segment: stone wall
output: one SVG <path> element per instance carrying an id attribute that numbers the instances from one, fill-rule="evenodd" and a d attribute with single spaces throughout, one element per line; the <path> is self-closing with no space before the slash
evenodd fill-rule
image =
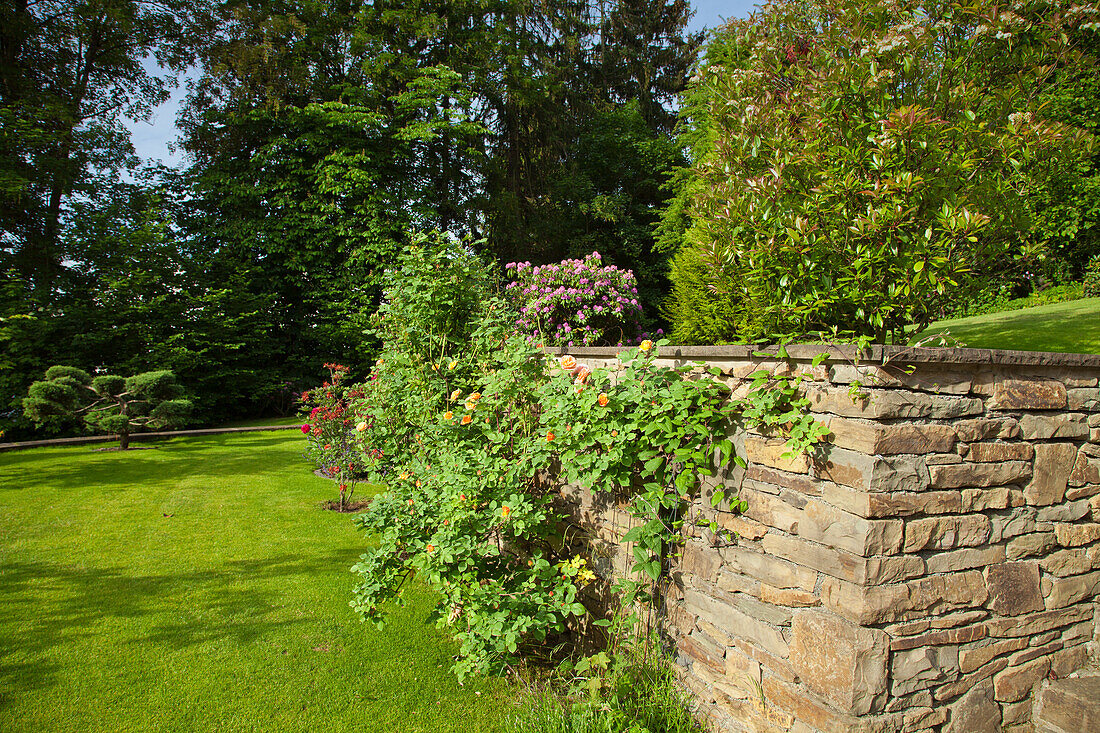
<path id="1" fill-rule="evenodd" d="M 735 393 L 755 370 L 803 371 L 813 412 L 832 433 L 812 456 L 783 459 L 782 441 L 740 430 L 734 437 L 748 468 L 731 470 L 720 479 L 749 504 L 743 515 L 711 510 L 706 490 L 691 509 L 738 535 L 733 541 L 687 525 L 682 554 L 674 559 L 661 622 L 677 651 L 685 681 L 714 729 L 725 731 L 935 731 L 958 733 L 1027 729 L 1037 689 L 1045 679 L 1067 676 L 1089 663 L 1100 570 L 1100 357 L 956 349 L 849 349 L 813 346 L 792 347 L 786 360 L 755 356 L 744 346 L 667 348 L 662 362 L 717 365 Z M 576 519 L 594 543 L 595 564 L 606 575 L 629 567 L 629 549 L 616 542 L 630 522 L 621 502 L 574 487 L 567 491 Z M 571 349 L 580 361 L 596 366 L 615 365 L 613 350 Z M 810 359 L 824 350 L 830 359 L 814 368 Z"/>

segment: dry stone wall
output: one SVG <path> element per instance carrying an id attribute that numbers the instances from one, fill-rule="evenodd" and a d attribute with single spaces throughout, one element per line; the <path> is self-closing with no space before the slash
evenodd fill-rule
<path id="1" fill-rule="evenodd" d="M 731 470 L 718 479 L 749 505 L 743 514 L 711 509 L 707 489 L 691 509 L 737 536 L 732 541 L 686 523 L 683 551 L 674 561 L 662 613 L 663 628 L 675 646 L 685 681 L 713 728 L 724 731 L 827 731 L 982 733 L 1027 728 L 1038 688 L 1044 680 L 1067 676 L 1087 664 L 1097 630 L 1094 622 L 1100 570 L 1100 357 L 952 349 L 852 349 L 800 345 L 785 359 L 758 357 L 744 347 L 681 347 L 661 356 L 666 363 L 706 362 L 719 368 L 734 393 L 746 389 L 745 377 L 760 368 L 806 374 L 805 389 L 815 415 L 831 433 L 812 455 L 784 459 L 782 441 L 739 429 L 733 437 L 748 468 Z M 606 577 L 627 570 L 630 551 L 618 541 L 630 523 L 621 501 L 572 486 L 564 492 L 592 543 L 597 567 Z M 574 349 L 569 352 L 590 365 L 615 366 L 613 350 Z M 810 360 L 825 350 L 829 360 L 815 367 Z"/>

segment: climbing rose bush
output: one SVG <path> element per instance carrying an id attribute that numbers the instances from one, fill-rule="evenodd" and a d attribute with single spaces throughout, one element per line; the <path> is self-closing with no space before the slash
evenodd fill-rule
<path id="1" fill-rule="evenodd" d="M 516 323 L 519 330 L 544 344 L 574 346 L 615 345 L 637 342 L 651 334 L 640 332 L 641 307 L 639 303 L 635 278 L 633 272 L 610 265 L 603 266 L 599 252 L 594 252 L 582 259 L 568 259 L 556 264 L 532 266 L 530 262 L 508 263 L 505 268 L 512 280 L 506 287 L 509 294 L 517 298 L 520 305 L 520 316 Z"/>

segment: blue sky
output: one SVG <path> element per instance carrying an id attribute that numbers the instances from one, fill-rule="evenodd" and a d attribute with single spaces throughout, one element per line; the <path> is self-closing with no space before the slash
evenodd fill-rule
<path id="1" fill-rule="evenodd" d="M 181 156 L 168 151 L 168 144 L 176 139 L 177 133 L 175 122 L 179 107 L 187 91 L 183 84 L 174 89 L 170 99 L 158 108 L 149 122 L 135 122 L 131 124 L 132 140 L 139 156 L 147 160 L 159 159 L 170 166 L 181 162 Z M 693 30 L 717 26 L 725 19 L 745 16 L 756 4 L 755 0 L 695 0 L 691 3 L 697 12 L 688 26 Z"/>

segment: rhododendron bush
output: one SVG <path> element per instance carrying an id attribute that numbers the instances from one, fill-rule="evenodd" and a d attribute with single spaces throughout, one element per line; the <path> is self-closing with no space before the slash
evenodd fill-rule
<path id="1" fill-rule="evenodd" d="M 513 279 L 506 287 L 509 295 L 518 299 L 521 313 L 515 324 L 520 331 L 547 345 L 587 346 L 633 343 L 650 336 L 640 332 L 640 317 L 642 313 L 634 273 L 610 265 L 604 267 L 599 252 L 594 252 L 582 259 L 568 259 L 560 263 L 534 266 L 530 262 L 508 263 L 505 270 Z"/>

